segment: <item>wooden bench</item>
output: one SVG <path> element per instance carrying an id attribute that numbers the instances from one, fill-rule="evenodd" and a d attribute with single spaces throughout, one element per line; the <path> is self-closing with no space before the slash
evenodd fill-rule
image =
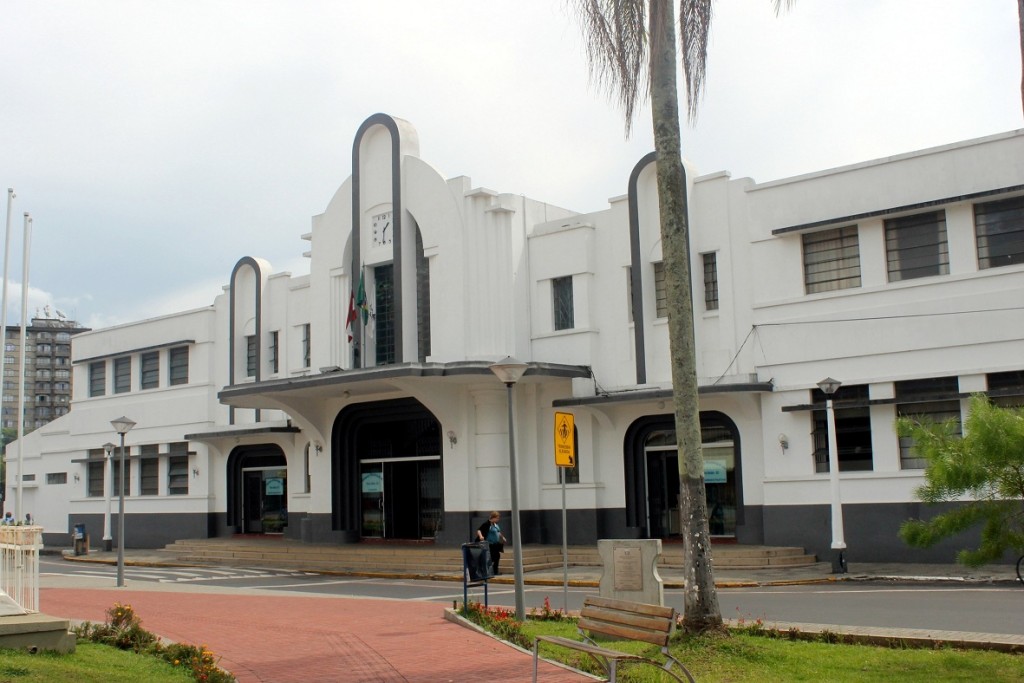
<path id="1" fill-rule="evenodd" d="M 677 681 L 695 683 L 693 677 L 681 663 L 669 653 L 668 644 L 676 623 L 676 610 L 671 607 L 597 597 L 586 597 L 578 624 L 579 635 L 585 640 L 581 641 L 555 636 L 536 636 L 533 649 L 533 681 L 536 683 L 540 642 L 546 642 L 588 654 L 603 668 L 611 683 L 617 681 L 617 666 L 619 661 L 647 663 L 660 668 Z M 641 641 L 658 645 L 666 661 L 662 663 L 646 657 L 603 647 L 592 640 L 595 635 L 616 639 Z M 678 667 L 680 673 L 673 672 L 673 666 Z"/>

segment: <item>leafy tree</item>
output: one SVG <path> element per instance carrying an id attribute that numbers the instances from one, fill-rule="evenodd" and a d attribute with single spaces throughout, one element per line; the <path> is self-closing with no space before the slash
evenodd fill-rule
<path id="1" fill-rule="evenodd" d="M 679 451 L 682 521 L 686 570 L 683 629 L 692 632 L 721 627 L 722 621 L 712 569 L 703 472 L 693 318 L 685 174 L 682 163 L 676 64 L 676 25 L 672 0 L 574 0 L 587 46 L 591 72 L 596 82 L 623 107 L 628 136 L 637 106 L 651 97 L 663 258 L 665 265 L 668 320 L 677 442 Z M 678 25 L 690 118 L 695 117 L 704 79 L 713 0 L 680 0 Z M 790 0 L 774 0 L 777 11 Z"/>
<path id="2" fill-rule="evenodd" d="M 902 525 L 899 534 L 911 546 L 925 548 L 981 524 L 981 538 L 977 549 L 963 549 L 958 552 L 957 562 L 974 567 L 1000 560 L 1009 549 L 1024 555 L 1024 409 L 1008 409 L 995 406 L 983 395 L 972 396 L 962 438 L 958 435 L 955 420 L 939 423 L 921 422 L 902 417 L 896 422 L 899 436 L 913 438 L 915 451 L 928 462 L 925 471 L 926 482 L 914 492 L 925 503 L 934 504 L 951 501 L 963 501 L 953 509 L 926 520 L 909 520 Z"/>

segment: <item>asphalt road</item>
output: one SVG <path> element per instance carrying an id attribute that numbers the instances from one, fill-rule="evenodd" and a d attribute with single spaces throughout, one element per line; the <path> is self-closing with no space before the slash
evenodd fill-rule
<path id="1" fill-rule="evenodd" d="M 783 587 L 719 589 L 719 600 L 723 617 L 736 619 L 825 624 L 934 629 L 1024 635 L 1024 588 L 1012 584 L 994 585 L 952 585 L 923 583 L 843 582 L 838 583 Z M 463 585 L 459 582 L 399 580 L 320 575 L 315 573 L 272 569 L 223 567 L 180 568 L 127 566 L 126 581 L 204 585 L 313 594 L 340 595 L 449 603 L 463 600 Z M 71 563 L 59 559 L 41 558 L 41 579 L 44 587 L 48 576 L 73 577 L 92 587 L 105 581 L 115 584 L 116 568 L 109 565 Z M 595 592 L 595 588 L 570 588 L 565 597 L 561 586 L 525 586 L 524 598 L 527 609 L 540 608 L 547 597 L 552 608 L 562 608 L 566 596 L 569 610 L 579 610 L 584 596 Z M 488 589 L 489 605 L 514 606 L 514 591 L 511 585 L 495 584 Z M 665 601 L 682 607 L 681 590 L 665 590 Z M 483 602 L 483 589 L 470 588 L 470 598 Z"/>

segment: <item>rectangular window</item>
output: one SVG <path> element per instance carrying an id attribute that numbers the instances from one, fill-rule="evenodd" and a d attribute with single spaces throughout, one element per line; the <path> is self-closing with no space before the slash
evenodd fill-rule
<path id="1" fill-rule="evenodd" d="M 128 393 L 131 389 L 131 357 L 121 357 L 114 360 L 114 393 Z"/>
<path id="2" fill-rule="evenodd" d="M 247 335 L 245 339 L 246 341 L 246 377 L 255 377 L 257 373 L 256 371 L 257 359 L 257 339 L 255 335 Z"/>
<path id="3" fill-rule="evenodd" d="M 703 261 L 704 281 L 704 291 L 705 309 L 709 311 L 714 310 L 718 310 L 719 306 L 717 265 L 717 256 L 716 251 L 702 254 Z"/>
<path id="4" fill-rule="evenodd" d="M 187 495 L 189 491 L 188 468 L 188 455 L 180 455 L 168 457 L 168 495 Z"/>
<path id="5" fill-rule="evenodd" d="M 104 477 L 105 453 L 103 449 L 89 449 L 86 475 L 87 481 L 87 497 L 104 497 Z"/>
<path id="6" fill-rule="evenodd" d="M 574 329 L 573 283 L 572 276 L 552 278 L 552 289 L 554 320 L 554 330 Z"/>
<path id="7" fill-rule="evenodd" d="M 55 473 L 46 473 L 46 483 L 49 485 L 62 485 L 67 483 L 67 472 L 57 472 Z"/>
<path id="8" fill-rule="evenodd" d="M 159 352 L 154 351 L 141 354 L 141 368 L 140 383 L 141 389 L 151 389 L 159 387 Z"/>
<path id="9" fill-rule="evenodd" d="M 897 417 L 906 417 L 922 422 L 940 423 L 952 419 L 957 421 L 956 434 L 960 431 L 959 422 L 961 418 L 958 380 L 956 376 L 904 381 L 895 383 L 895 392 Z M 908 437 L 900 437 L 899 442 L 901 469 L 923 469 L 927 462 L 913 451 L 914 441 Z"/>
<path id="10" fill-rule="evenodd" d="M 374 268 L 374 293 L 375 317 L 366 325 L 375 327 L 374 333 L 375 347 L 375 364 L 379 366 L 396 363 L 396 327 L 398 323 L 395 319 L 394 277 L 393 264 L 388 264 Z"/>
<path id="11" fill-rule="evenodd" d="M 993 403 L 1001 407 L 1012 408 L 1024 407 L 1024 370 L 1011 371 L 994 373 L 987 373 L 987 382 L 988 396 Z"/>
<path id="12" fill-rule="evenodd" d="M 937 211 L 885 220 L 885 232 L 889 282 L 894 282 L 949 273 L 945 211 Z"/>
<path id="13" fill-rule="evenodd" d="M 94 397 L 105 396 L 105 371 L 106 365 L 105 361 L 97 361 L 89 364 L 89 396 Z"/>
<path id="14" fill-rule="evenodd" d="M 662 319 L 668 317 L 667 292 L 665 266 L 664 262 L 655 262 L 654 267 L 655 305 L 656 307 L 656 317 Z"/>
<path id="15" fill-rule="evenodd" d="M 873 470 L 873 461 L 870 417 L 868 403 L 868 385 L 842 385 L 833 396 L 833 407 L 835 415 L 838 463 L 840 472 Z M 812 389 L 811 401 L 815 408 L 812 414 L 815 470 L 818 474 L 830 472 L 826 395 L 819 389 Z"/>
<path id="16" fill-rule="evenodd" d="M 311 333 L 310 324 L 306 324 L 302 325 L 302 352 L 303 356 L 302 360 L 304 368 L 309 368 L 311 361 Z"/>
<path id="17" fill-rule="evenodd" d="M 981 269 L 1024 263 L 1024 196 L 997 201 L 975 204 L 974 209 L 975 230 L 979 264 Z"/>
<path id="18" fill-rule="evenodd" d="M 159 447 L 157 444 L 145 444 L 140 447 L 139 471 L 140 483 L 140 495 L 157 495 L 158 491 L 159 477 L 158 479 L 159 463 L 158 457 Z"/>
<path id="19" fill-rule="evenodd" d="M 270 332 L 269 361 L 269 371 L 273 374 L 279 372 L 279 332 L 277 331 Z"/>
<path id="20" fill-rule="evenodd" d="M 171 348 L 169 352 L 169 385 L 178 385 L 187 384 L 189 380 L 189 350 L 187 346 Z"/>
<path id="21" fill-rule="evenodd" d="M 861 272 L 859 258 L 859 241 L 857 225 L 803 234 L 803 243 L 804 275 L 806 293 L 811 294 L 861 286 Z"/>

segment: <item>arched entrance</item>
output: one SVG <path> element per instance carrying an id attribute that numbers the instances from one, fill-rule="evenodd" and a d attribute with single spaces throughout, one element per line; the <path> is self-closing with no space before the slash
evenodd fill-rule
<path id="1" fill-rule="evenodd" d="M 438 420 L 414 398 L 389 401 L 353 405 L 342 411 L 336 420 L 333 434 L 334 506 L 335 528 L 362 539 L 433 539 L 441 527 L 444 509 L 441 429 Z"/>
<path id="2" fill-rule="evenodd" d="M 287 461 L 281 449 L 275 445 L 236 447 L 228 457 L 227 472 L 228 525 L 233 526 L 238 533 L 261 534 L 282 534 L 288 524 L 287 499 Z"/>
<path id="3" fill-rule="evenodd" d="M 634 422 L 627 431 L 625 443 L 625 459 L 627 506 L 627 524 L 641 528 L 643 536 L 653 538 L 672 538 L 680 535 L 680 503 L 679 466 L 673 415 L 647 416 Z M 710 533 L 713 537 L 735 538 L 737 526 L 742 520 L 739 432 L 732 420 L 720 412 L 702 412 L 700 418 L 704 463 L 705 488 Z"/>

